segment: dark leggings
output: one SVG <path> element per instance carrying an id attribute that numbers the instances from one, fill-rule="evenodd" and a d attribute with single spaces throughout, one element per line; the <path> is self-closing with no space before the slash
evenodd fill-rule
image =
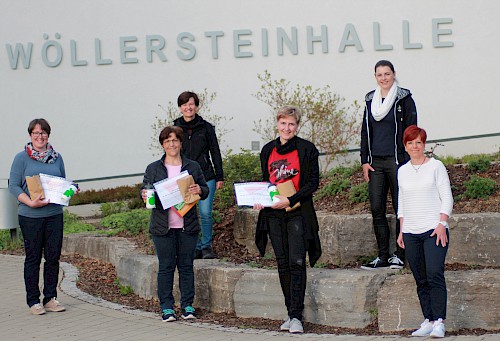
<path id="1" fill-rule="evenodd" d="M 304 307 L 304 300 L 307 276 L 306 275 L 306 265 L 305 232 L 302 217 L 296 215 L 290 218 L 286 214 L 282 217 L 270 217 L 269 222 L 269 234 L 276 258 L 277 262 L 280 283 L 285 300 L 285 304 L 287 308 L 289 317 L 301 320 Z"/>
<path id="2" fill-rule="evenodd" d="M 375 171 L 369 171 L 369 196 L 374 230 L 377 242 L 378 250 L 378 256 L 382 261 L 387 261 L 390 256 L 389 248 L 390 232 L 389 226 L 386 214 L 387 200 L 387 196 L 390 189 L 392 204 L 394 211 L 397 212 L 398 196 L 398 187 L 397 176 L 398 166 L 395 162 L 393 155 L 392 157 L 374 157 L 372 165 Z M 403 262 L 405 259 L 405 251 L 396 244 L 396 249 L 395 253 Z M 396 239 L 400 231 L 400 223 L 398 218 L 396 221 Z"/>

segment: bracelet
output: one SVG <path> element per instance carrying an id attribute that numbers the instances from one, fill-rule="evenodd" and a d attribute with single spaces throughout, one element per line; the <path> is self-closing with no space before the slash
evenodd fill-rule
<path id="1" fill-rule="evenodd" d="M 449 226 L 447 221 L 441 221 L 438 223 L 442 225 L 446 228 L 450 227 Z"/>

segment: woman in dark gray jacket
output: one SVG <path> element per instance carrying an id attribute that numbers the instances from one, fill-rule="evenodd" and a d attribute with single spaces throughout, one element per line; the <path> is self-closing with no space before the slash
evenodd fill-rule
<path id="1" fill-rule="evenodd" d="M 180 94 L 177 101 L 182 116 L 174 120 L 174 125 L 182 128 L 184 132 L 185 138 L 182 144 L 182 153 L 187 157 L 199 163 L 210 190 L 209 196 L 204 200 L 200 200 L 199 204 L 199 208 L 201 223 L 201 237 L 197 244 L 195 258 L 209 259 L 216 258 L 212 248 L 213 234 L 213 216 L 212 216 L 214 196 L 216 191 L 222 189 L 224 183 L 223 178 L 222 158 L 214 126 L 197 114 L 200 101 L 196 93 L 187 91 Z"/>
<path id="2" fill-rule="evenodd" d="M 156 207 L 152 209 L 149 229 L 154 243 L 158 260 L 158 296 L 162 313 L 162 321 L 167 322 L 176 321 L 174 309 L 173 283 L 175 268 L 177 267 L 179 274 L 179 287 L 181 291 L 181 318 L 186 319 L 195 319 L 195 310 L 192 306 L 195 292 L 193 264 L 196 245 L 200 228 L 196 207 L 191 208 L 183 217 L 177 214 L 173 208 L 164 209 L 161 202 L 155 192 L 155 199 Z M 188 189 L 190 193 L 199 195 L 203 199 L 208 196 L 209 190 L 200 167 L 196 162 L 181 156 L 181 146 L 183 138 L 183 132 L 181 128 L 172 126 L 167 126 L 160 132 L 159 141 L 165 151 L 161 159 L 150 164 L 145 171 L 141 192 L 142 199 L 146 200 L 146 188 L 157 182 L 177 175 L 186 170 L 194 179 L 195 184 L 191 185 Z"/>

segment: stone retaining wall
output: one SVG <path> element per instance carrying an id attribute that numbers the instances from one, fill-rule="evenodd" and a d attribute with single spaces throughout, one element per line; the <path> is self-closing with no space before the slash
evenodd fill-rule
<path id="1" fill-rule="evenodd" d="M 445 273 L 448 293 L 447 315 L 446 328 L 451 331 L 461 328 L 482 328 L 488 330 L 500 329 L 500 270 L 486 269 L 484 270 L 456 271 L 449 271 Z M 415 322 L 423 320 L 417 295 L 415 282 L 411 274 L 402 275 L 389 277 L 379 291 L 377 304 L 378 314 L 379 330 L 383 332 L 415 328 Z"/>
<path id="2" fill-rule="evenodd" d="M 458 263 L 484 265 L 500 265 L 500 213 L 482 213 L 480 214 L 461 214 L 453 215 L 450 219 L 450 245 L 447 258 L 447 263 Z M 323 252 L 320 262 L 329 262 L 335 264 L 344 264 L 354 262 L 361 256 L 377 255 L 377 249 L 375 237 L 373 232 L 371 215 L 335 215 L 318 212 L 318 218 L 320 229 L 320 236 Z M 258 211 L 250 209 L 240 209 L 235 213 L 234 235 L 237 242 L 246 247 L 253 253 L 258 253 L 254 241 L 254 237 Z M 391 228 L 391 247 L 395 248 L 395 217 L 390 215 L 389 220 Z M 271 246 L 267 249 L 272 253 Z"/>
<path id="3" fill-rule="evenodd" d="M 411 274 L 400 276 L 398 271 L 387 270 L 367 271 L 358 269 L 344 270 L 308 269 L 308 278 L 304 316 L 305 321 L 342 327 L 363 328 L 369 324 L 372 316 L 377 310 L 381 331 L 415 328 L 422 320 Z M 277 319 L 285 318 L 286 313 L 276 270 L 255 269 L 244 265 L 237 265 L 215 260 L 195 260 L 196 306 L 216 312 L 233 312 L 242 317 L 263 317 Z M 500 269 L 463 272 L 446 272 L 449 289 L 449 316 L 446 329 L 451 330 L 464 327 L 493 330 L 499 328 L 499 311 L 498 288 Z M 157 257 L 136 253 L 134 245 L 122 238 L 112 238 L 80 234 L 64 236 L 63 253 L 68 254 L 76 252 L 86 257 L 102 259 L 114 264 L 121 284 L 131 286 L 137 295 L 147 298 L 156 297 Z M 178 290 L 176 286 L 173 290 L 178 303 L 179 299 Z"/>

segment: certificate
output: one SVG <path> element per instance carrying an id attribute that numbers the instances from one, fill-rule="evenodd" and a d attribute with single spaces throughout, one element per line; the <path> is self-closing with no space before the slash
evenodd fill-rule
<path id="1" fill-rule="evenodd" d="M 45 200 L 50 200 L 50 204 L 51 203 L 67 206 L 69 205 L 69 200 L 63 197 L 63 193 L 70 187 L 73 182 L 64 178 L 59 177 L 40 173 L 40 180 L 45 196 Z"/>
<path id="2" fill-rule="evenodd" d="M 255 203 L 261 204 L 265 207 L 269 207 L 273 205 L 271 198 L 268 191 L 269 182 L 248 182 L 246 183 L 235 183 L 234 186 L 237 204 L 239 206 L 249 206 L 253 207 Z"/>
<path id="3" fill-rule="evenodd" d="M 189 175 L 188 171 L 183 171 L 178 175 L 174 177 L 168 178 L 155 183 L 153 185 L 164 209 L 166 210 L 174 205 L 181 203 L 184 199 L 177 184 L 177 180 Z"/>

